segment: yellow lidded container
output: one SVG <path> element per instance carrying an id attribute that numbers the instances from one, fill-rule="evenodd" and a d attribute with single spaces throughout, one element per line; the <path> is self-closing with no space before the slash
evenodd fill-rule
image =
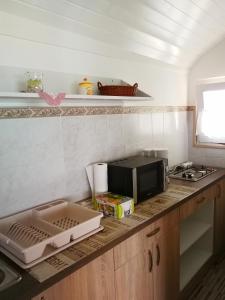
<path id="1" fill-rule="evenodd" d="M 78 92 L 79 94 L 84 95 L 93 95 L 94 93 L 94 84 L 91 82 L 86 79 L 88 78 L 84 78 L 82 82 L 79 83 Z"/>

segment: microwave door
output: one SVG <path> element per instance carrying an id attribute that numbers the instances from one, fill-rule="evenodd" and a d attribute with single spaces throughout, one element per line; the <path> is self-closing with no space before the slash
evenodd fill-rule
<path id="1" fill-rule="evenodd" d="M 153 196 L 161 191 L 162 191 L 162 175 L 163 173 L 160 165 L 158 163 L 156 164 L 152 164 L 152 168 L 146 167 L 140 168 L 138 169 L 137 180 L 137 199 L 138 201 L 142 201 L 152 197 Z"/>

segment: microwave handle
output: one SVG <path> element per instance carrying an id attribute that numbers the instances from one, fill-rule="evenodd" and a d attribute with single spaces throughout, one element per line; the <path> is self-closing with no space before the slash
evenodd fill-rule
<path id="1" fill-rule="evenodd" d="M 135 168 L 133 168 L 132 172 L 132 176 L 133 192 L 133 196 L 134 202 L 136 205 L 137 201 L 137 193 L 138 195 L 137 186 L 137 169 Z"/>
<path id="2" fill-rule="evenodd" d="M 167 191 L 166 190 L 168 186 L 167 177 L 167 168 L 166 161 L 164 160 L 162 160 L 162 167 L 161 165 L 162 169 L 163 178 L 162 181 L 163 187 L 163 191 Z"/>

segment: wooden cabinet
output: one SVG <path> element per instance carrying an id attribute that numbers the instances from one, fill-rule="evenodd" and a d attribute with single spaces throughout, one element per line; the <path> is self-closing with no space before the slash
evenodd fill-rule
<path id="1" fill-rule="evenodd" d="M 149 272 L 153 277 L 154 300 L 164 300 L 171 299 L 175 300 L 178 299 L 179 291 L 179 223 L 179 219 L 178 210 L 175 210 L 160 219 L 151 226 L 146 228 L 144 234 L 145 242 L 146 262 L 146 266 L 150 265 Z M 150 272 L 151 268 L 152 269 L 151 274 Z"/>
<path id="2" fill-rule="evenodd" d="M 209 188 L 206 189 L 196 196 L 192 198 L 180 207 L 180 221 L 184 220 L 197 212 L 209 202 L 214 201 L 214 214 L 213 218 L 214 220 L 213 224 L 214 228 L 213 232 L 214 234 L 214 245 L 213 254 L 217 256 L 221 254 L 225 251 L 225 179 L 221 179 Z M 198 232 L 197 228 L 195 226 L 195 232 Z M 206 225 L 206 220 L 204 220 Z M 194 237 L 194 232 L 193 235 Z"/>
<path id="3" fill-rule="evenodd" d="M 143 230 L 142 230 L 118 245 L 114 248 L 115 275 L 115 286 L 116 300 L 141 300 L 146 299 L 153 300 L 153 279 L 149 280 L 149 276 L 146 264 L 144 244 L 144 239 Z"/>
<path id="4" fill-rule="evenodd" d="M 174 209 L 174 211 L 147 227 L 137 234 L 114 248 L 115 268 L 115 278 L 116 300 L 124 299 L 135 300 L 141 300 L 146 299 L 153 300 L 159 300 L 178 299 L 179 287 L 179 234 L 178 211 Z M 132 250 L 132 244 L 136 246 Z"/>
<path id="5" fill-rule="evenodd" d="M 213 255 L 214 217 L 215 198 L 214 187 L 210 187 L 191 199 L 180 207 L 180 289 L 184 295 L 190 291 L 190 287 L 196 279 L 197 274 L 210 259 Z"/>
<path id="6" fill-rule="evenodd" d="M 191 198 L 178 208 L 173 210 L 158 220 L 138 232 L 122 242 L 109 251 L 99 257 L 34 298 L 31 300 L 108 300 L 177 300 L 179 297 L 179 290 L 189 289 L 191 281 L 195 281 L 196 275 L 209 259 L 212 259 L 213 254 L 220 254 L 225 251 L 225 179 L 222 179 L 210 187 L 204 190 L 196 196 Z"/>
<path id="7" fill-rule="evenodd" d="M 122 266 L 119 269 L 115 270 L 115 291 L 116 295 L 115 300 L 141 300 L 146 299 L 153 300 L 153 281 L 147 281 L 148 277 L 146 272 L 145 259 L 143 251 L 142 251 Z"/>
<path id="8" fill-rule="evenodd" d="M 132 236 L 101 256 L 37 296 L 31 300 L 100 300 L 159 300 L 178 299 L 179 285 L 179 229 L 178 225 L 179 217 L 178 210 L 174 210 L 154 223 Z"/>
<path id="9" fill-rule="evenodd" d="M 215 228 L 214 243 L 214 254 L 218 256 L 218 255 L 222 254 L 225 250 L 225 179 L 223 179 L 219 181 L 214 185 L 215 197 L 215 220 L 214 224 Z"/>
<path id="10" fill-rule="evenodd" d="M 143 251 L 144 247 L 143 238 L 143 233 L 144 232 L 140 231 L 124 241 L 119 244 L 115 247 L 114 248 L 114 257 L 115 271 L 134 257 L 139 255 Z"/>
<path id="11" fill-rule="evenodd" d="M 214 187 L 210 187 L 205 190 L 197 195 L 198 196 L 193 197 L 180 207 L 180 218 L 181 220 L 185 219 L 194 213 L 201 208 L 204 204 L 213 199 L 214 199 Z"/>
<path id="12" fill-rule="evenodd" d="M 99 300 L 115 300 L 114 274 L 113 250 L 110 250 L 101 256 L 91 262 L 74 273 L 51 287 L 42 293 L 31 299 L 34 300 Z"/>

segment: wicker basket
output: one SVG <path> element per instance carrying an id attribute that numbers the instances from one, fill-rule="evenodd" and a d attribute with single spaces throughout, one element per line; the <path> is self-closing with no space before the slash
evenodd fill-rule
<path id="1" fill-rule="evenodd" d="M 100 83 L 102 82 L 99 82 L 97 83 L 100 94 L 100 95 L 117 96 L 135 96 L 137 91 L 138 85 L 136 82 L 133 86 L 127 85 L 106 85 L 104 86 Z"/>

